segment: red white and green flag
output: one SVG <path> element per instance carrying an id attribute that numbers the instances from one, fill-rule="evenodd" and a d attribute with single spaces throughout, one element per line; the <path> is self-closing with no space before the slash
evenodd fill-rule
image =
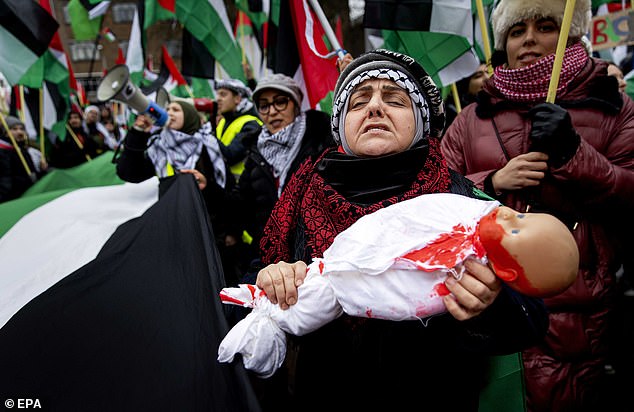
<path id="1" fill-rule="evenodd" d="M 42 7 L 34 1 L 14 0 L 0 0 L 0 70 L 11 86 L 19 83 L 19 81 L 30 68 L 48 49 L 49 45 L 59 26 L 56 20 Z"/>
<path id="2" fill-rule="evenodd" d="M 23 105 L 25 112 L 24 116 L 26 121 L 27 130 L 30 136 L 35 137 L 39 135 L 40 123 L 46 129 L 54 132 L 61 140 L 65 139 L 66 133 L 65 124 L 70 110 L 71 78 L 71 69 L 68 56 L 64 50 L 58 31 L 56 31 L 51 39 L 48 49 L 44 53 L 29 69 L 20 79 L 19 84 L 31 88 L 27 103 Z M 52 17 L 50 0 L 39 0 L 40 7 Z M 43 93 L 41 104 L 38 96 L 40 87 Z M 41 108 L 43 117 L 39 115 Z"/>
<path id="3" fill-rule="evenodd" d="M 474 29 L 472 6 L 472 0 L 436 1 L 425 0 L 402 2 L 394 0 L 365 0 L 364 28 L 381 29 L 383 44 L 376 46 L 408 54 L 420 63 L 439 86 L 447 86 L 473 73 L 479 65 L 479 59 L 473 45 Z"/>
<path id="4" fill-rule="evenodd" d="M 152 12 L 153 19 L 161 13 L 174 13 L 178 21 L 197 39 L 202 42 L 217 62 L 230 77 L 246 81 L 245 75 L 242 67 L 241 50 L 234 36 L 231 24 L 229 20 L 225 4 L 222 0 L 145 0 L 146 13 Z M 152 22 L 146 22 L 146 27 Z"/>
<path id="5" fill-rule="evenodd" d="M 67 8 L 70 19 L 71 29 L 76 40 L 94 40 L 100 33 L 103 17 L 109 7 L 111 2 L 108 0 L 70 0 Z"/>
<path id="6" fill-rule="evenodd" d="M 257 37 L 256 29 L 253 22 L 249 18 L 248 14 L 240 10 L 238 10 L 236 18 L 234 34 L 241 47 L 243 54 L 243 61 L 246 60 L 252 70 L 254 78 L 258 80 L 266 74 L 266 66 L 264 61 L 264 57 L 260 43 Z"/>
<path id="7" fill-rule="evenodd" d="M 166 47 L 163 44 L 162 49 L 162 58 L 161 69 L 158 76 L 156 78 L 149 86 L 142 87 L 142 92 L 146 95 L 151 97 L 160 88 L 164 88 L 169 93 L 178 97 L 192 97 L 189 92 L 190 88 L 171 57 Z"/>

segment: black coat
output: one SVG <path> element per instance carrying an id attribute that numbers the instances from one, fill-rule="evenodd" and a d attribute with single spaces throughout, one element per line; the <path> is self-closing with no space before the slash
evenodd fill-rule
<path id="1" fill-rule="evenodd" d="M 245 163 L 245 168 L 236 186 L 231 195 L 232 212 L 229 233 L 240 239 L 243 229 L 247 231 L 253 238 L 252 245 L 257 246 L 262 235 L 263 229 L 278 198 L 278 185 L 271 168 L 257 148 L 257 141 L 260 130 L 244 137 L 243 142 L 247 148 L 247 157 Z M 316 110 L 307 110 L 306 131 L 301 143 L 301 147 L 290 168 L 286 179 L 287 183 L 292 175 L 307 158 L 317 158 L 327 147 L 336 146 L 331 134 L 329 114 Z"/>
<path id="2" fill-rule="evenodd" d="M 32 177 L 28 175 L 17 153 L 10 143 L 3 141 L 0 147 L 0 202 L 11 200 L 19 197 L 33 184 L 35 177 L 35 168 L 30 156 L 25 148 L 21 148 L 21 152 L 26 162 L 32 173 Z"/>
<path id="3" fill-rule="evenodd" d="M 134 183 L 142 182 L 156 175 L 155 169 L 152 161 L 147 155 L 146 150 L 149 145 L 151 134 L 131 128 L 127 133 L 122 150 L 116 160 L 116 168 L 117 174 L 122 180 Z M 202 192 L 212 224 L 214 231 L 217 236 L 225 232 L 224 224 L 227 220 L 223 215 L 226 209 L 226 192 L 231 190 L 235 184 L 233 177 L 227 166 L 226 171 L 227 182 L 224 189 L 215 182 L 213 165 L 204 147 L 196 164 L 196 170 L 200 171 L 207 179 L 207 185 Z"/>

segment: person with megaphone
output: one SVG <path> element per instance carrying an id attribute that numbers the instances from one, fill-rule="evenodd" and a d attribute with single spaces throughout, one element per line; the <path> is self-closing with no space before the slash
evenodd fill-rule
<path id="1" fill-rule="evenodd" d="M 167 120 L 164 127 L 156 128 L 151 116 L 142 113 L 138 115 L 124 142 L 122 151 L 116 162 L 117 175 L 125 181 L 138 183 L 156 175 L 162 180 L 167 179 L 179 173 L 192 174 L 202 192 L 215 233 L 222 233 L 223 220 L 218 217 L 224 210 L 225 190 L 231 190 L 235 181 L 221 153 L 218 140 L 213 133 L 211 125 L 208 121 L 204 122 L 194 105 L 182 100 L 175 100 L 167 105 Z"/>

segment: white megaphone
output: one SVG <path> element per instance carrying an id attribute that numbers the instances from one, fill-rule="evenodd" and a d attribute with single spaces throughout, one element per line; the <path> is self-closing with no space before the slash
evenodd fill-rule
<path id="1" fill-rule="evenodd" d="M 129 70 L 127 66 L 122 63 L 111 68 L 101 82 L 97 90 L 97 97 L 99 101 L 104 102 L 111 100 L 115 100 L 128 105 L 140 113 L 147 114 L 153 119 L 155 124 L 159 126 L 165 125 L 168 119 L 167 112 L 158 104 L 148 99 L 129 79 Z"/>

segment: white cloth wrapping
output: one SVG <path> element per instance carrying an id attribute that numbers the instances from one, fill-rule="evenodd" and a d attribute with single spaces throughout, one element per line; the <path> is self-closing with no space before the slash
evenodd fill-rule
<path id="1" fill-rule="evenodd" d="M 472 257 L 487 261 L 482 250 L 476 250 L 472 241 L 457 243 L 454 249 L 446 249 L 446 242 L 424 262 L 402 257 L 437 241 L 445 234 L 457 233 L 459 238 L 472 239 L 479 219 L 501 204 L 496 201 L 485 201 L 452 194 L 429 194 L 395 204 L 363 217 L 337 236 L 322 258 L 313 259 L 304 282 L 298 289 L 298 302 L 285 311 L 270 303 L 262 291 L 253 285 L 241 285 L 237 288 L 224 288 L 220 294 L 222 302 L 254 308 L 252 312 L 234 326 L 220 344 L 218 361 L 231 362 L 237 353 L 242 354 L 244 366 L 263 377 L 271 376 L 282 364 L 286 350 L 285 332 L 299 336 L 313 331 L 335 319 L 344 312 L 351 316 L 387 319 L 396 321 L 422 319 L 446 311 L 442 296 L 448 292 L 443 283 L 449 273 L 459 278 L 461 264 L 466 259 Z"/>
<path id="2" fill-rule="evenodd" d="M 315 330 L 340 316 L 343 312 L 326 278 L 319 275 L 318 271 L 313 270 L 308 273 L 303 285 L 298 288 L 298 303 L 285 310 L 280 309 L 279 305 L 270 302 L 262 290 L 253 285 L 240 285 L 236 288 L 224 288 L 220 294 L 223 303 L 231 303 L 254 309 L 231 329 L 220 344 L 218 360 L 222 362 L 231 362 L 237 353 L 241 353 L 245 368 L 253 371 L 263 378 L 271 376 L 283 363 L 286 352 L 286 341 L 285 332 L 300 336 Z"/>

